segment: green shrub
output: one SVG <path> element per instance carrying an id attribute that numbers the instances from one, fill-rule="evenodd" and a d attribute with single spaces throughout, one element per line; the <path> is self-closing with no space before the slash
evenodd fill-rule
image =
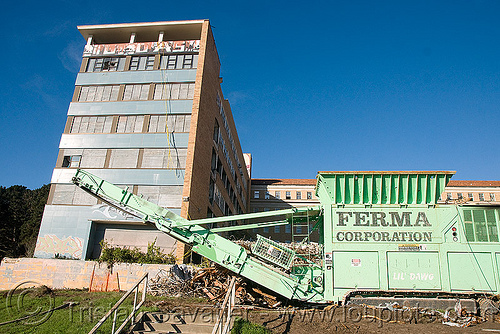
<path id="1" fill-rule="evenodd" d="M 153 264 L 175 264 L 176 260 L 175 255 L 163 253 L 159 247 L 155 245 L 156 240 L 148 245 L 146 254 L 138 248 L 122 248 L 109 245 L 106 241 L 102 240 L 100 244 L 101 246 L 101 254 L 98 260 L 100 263 L 104 262 L 110 265 L 117 263 L 130 263 Z"/>
<path id="2" fill-rule="evenodd" d="M 272 332 L 263 326 L 261 325 L 255 324 L 241 318 L 236 318 L 233 327 L 231 331 L 232 334 L 272 334 Z"/>

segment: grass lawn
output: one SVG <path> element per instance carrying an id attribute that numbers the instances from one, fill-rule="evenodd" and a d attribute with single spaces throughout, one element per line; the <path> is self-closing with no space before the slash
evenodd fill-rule
<path id="1" fill-rule="evenodd" d="M 17 291 L 9 298 L 8 291 L 0 291 L 0 323 L 3 323 L 28 316 L 33 313 L 37 315 L 16 322 L 0 325 L 0 333 L 84 333 L 88 333 L 116 302 L 123 296 L 125 292 L 92 292 L 73 290 L 56 290 L 52 291 L 42 288 Z M 127 298 L 118 311 L 118 325 L 127 317 L 133 306 L 134 293 Z M 164 300 L 166 298 L 147 296 L 148 306 L 144 306 L 138 311 L 158 311 L 154 301 Z M 99 333 L 110 333 L 112 325 L 112 315 L 100 328 Z M 61 308 L 45 314 L 42 312 L 65 305 L 68 302 L 74 302 L 74 306 Z M 140 299 L 141 293 L 137 297 Z"/>
<path id="2" fill-rule="evenodd" d="M 81 290 L 53 290 L 43 287 L 15 291 L 11 296 L 8 291 L 0 291 L 0 333 L 4 334 L 13 333 L 19 334 L 24 333 L 48 334 L 61 333 L 88 333 L 95 325 L 126 292 L 89 292 Z M 207 304 L 207 300 L 203 298 L 187 297 L 162 297 L 147 295 L 146 302 L 139 311 L 158 311 L 167 312 L 175 310 L 193 310 Z M 272 332 L 261 326 L 239 319 L 235 323 L 235 328 L 230 332 L 238 334 L 266 334 Z M 129 314 L 133 306 L 134 294 L 131 294 L 119 308 L 117 319 L 117 328 Z M 100 328 L 98 333 L 111 333 L 113 315 Z M 218 310 L 214 309 L 214 314 L 218 314 Z M 74 303 L 67 307 L 68 302 Z M 138 299 L 142 296 L 139 292 Z M 12 322 L 17 319 L 22 320 Z"/>

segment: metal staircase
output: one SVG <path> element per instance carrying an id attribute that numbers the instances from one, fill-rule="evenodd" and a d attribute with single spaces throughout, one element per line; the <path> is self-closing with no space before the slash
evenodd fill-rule
<path id="1" fill-rule="evenodd" d="M 212 333 L 215 317 L 210 316 L 206 316 L 201 312 L 199 313 L 194 310 L 192 314 L 167 313 L 155 312 L 146 312 L 139 315 L 135 325 L 131 328 L 130 333 L 137 334 L 153 333 L 157 334 L 176 333 L 207 334 Z"/>

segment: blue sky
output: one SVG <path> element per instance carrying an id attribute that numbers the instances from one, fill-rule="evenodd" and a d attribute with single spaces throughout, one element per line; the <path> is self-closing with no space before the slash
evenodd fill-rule
<path id="1" fill-rule="evenodd" d="M 253 178 L 314 178 L 319 170 L 457 170 L 456 179 L 500 180 L 500 44 L 500 1 L 250 1 L 180 1 L 116 2 L 78 1 L 20 2 L 3 5 L 0 21 L 0 35 L 3 47 L 0 87 L 1 112 L 0 133 L 0 186 L 19 184 L 34 189 L 50 181 L 85 41 L 76 28 L 77 25 L 198 19 L 210 19 L 222 64 L 223 92 L 231 104 L 243 150 L 253 154 Z"/>

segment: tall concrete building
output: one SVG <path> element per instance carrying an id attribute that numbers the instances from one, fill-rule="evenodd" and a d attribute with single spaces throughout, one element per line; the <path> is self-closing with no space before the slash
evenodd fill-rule
<path id="1" fill-rule="evenodd" d="M 220 64 L 209 20 L 98 25 L 77 27 L 87 42 L 82 41 L 83 56 L 80 70 L 76 79 L 74 95 L 69 107 L 66 126 L 61 138 L 57 162 L 53 172 L 50 195 L 44 212 L 35 252 L 36 257 L 62 256 L 81 259 L 98 257 L 100 250 L 99 244 L 103 239 L 113 245 L 144 248 L 153 241 L 167 251 L 177 250 L 178 258 L 184 254 L 184 247 L 166 235 L 132 217 L 110 208 L 71 184 L 71 179 L 77 168 L 83 168 L 113 183 L 126 187 L 161 206 L 166 207 L 188 219 L 244 213 L 248 211 L 250 180 L 242 151 L 228 101 L 224 99 L 221 88 Z"/>

